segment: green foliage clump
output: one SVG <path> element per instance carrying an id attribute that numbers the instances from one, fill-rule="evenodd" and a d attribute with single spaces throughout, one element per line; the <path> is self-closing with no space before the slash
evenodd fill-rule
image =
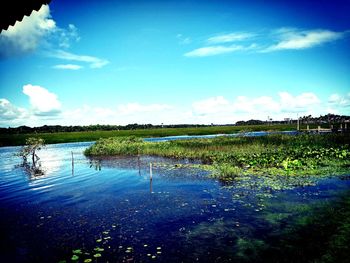
<path id="1" fill-rule="evenodd" d="M 34 166 L 36 162 L 39 158 L 37 154 L 35 154 L 45 146 L 45 142 L 44 139 L 40 138 L 31 137 L 26 139 L 26 143 L 25 146 L 23 146 L 18 154 L 20 156 L 23 158 L 24 162 L 27 162 L 28 155 L 32 157 L 32 163 Z"/>
<path id="2" fill-rule="evenodd" d="M 133 136 L 131 137 L 116 137 L 98 140 L 93 146 L 85 150 L 84 154 L 88 156 L 93 155 L 130 155 L 137 155 L 144 143 L 142 139 Z"/>

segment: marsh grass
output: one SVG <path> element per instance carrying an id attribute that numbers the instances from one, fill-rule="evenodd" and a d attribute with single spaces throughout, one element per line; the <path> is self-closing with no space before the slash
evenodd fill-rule
<path id="1" fill-rule="evenodd" d="M 219 137 L 211 139 L 199 139 L 183 140 L 160 142 L 145 142 L 141 138 L 133 137 L 117 137 L 99 140 L 85 151 L 85 155 L 90 156 L 125 155 L 153 155 L 174 158 L 196 159 L 201 160 L 203 164 L 210 164 L 215 171 L 214 175 L 225 180 L 230 180 L 243 174 L 302 175 L 309 174 L 340 173 L 350 170 L 350 148 L 349 146 L 350 138 L 349 134 L 304 135 L 293 136 L 287 135 L 276 134 L 272 135 L 257 137 Z"/>

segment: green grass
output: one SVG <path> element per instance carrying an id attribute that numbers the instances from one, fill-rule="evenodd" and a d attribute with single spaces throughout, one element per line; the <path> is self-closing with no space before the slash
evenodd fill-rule
<path id="1" fill-rule="evenodd" d="M 174 158 L 200 159 L 204 164 L 210 164 L 216 175 L 223 180 L 231 180 L 240 175 L 250 174 L 295 175 L 334 174 L 350 170 L 350 134 L 344 134 L 310 135 L 306 134 L 297 136 L 281 135 L 273 135 L 257 137 L 219 137 L 212 139 L 199 139 L 183 140 L 163 142 L 145 142 L 141 139 L 136 137 L 117 137 L 105 139 L 101 139 L 85 151 L 85 155 L 92 156 L 121 155 L 137 155 L 137 154 L 162 156 Z"/>
<path id="2" fill-rule="evenodd" d="M 128 130 L 102 131 L 80 132 L 70 132 L 23 134 L 0 134 L 0 146 L 5 146 L 24 145 L 27 138 L 32 137 L 39 137 L 44 139 L 47 144 L 57 143 L 91 141 L 95 141 L 101 138 L 133 136 L 145 138 L 146 137 L 162 137 L 166 136 L 189 135 L 225 134 L 235 133 L 245 131 L 277 131 L 296 130 L 296 125 L 278 124 L 280 125 L 260 125 L 238 126 L 217 126 L 209 127 L 187 128 L 168 128 L 148 129 Z"/>

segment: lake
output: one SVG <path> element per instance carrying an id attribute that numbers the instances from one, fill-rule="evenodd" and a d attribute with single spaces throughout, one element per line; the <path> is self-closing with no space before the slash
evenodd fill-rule
<path id="1" fill-rule="evenodd" d="M 152 156 L 130 157 L 114 157 L 95 159 L 88 159 L 81 153 L 92 143 L 67 143 L 50 145 L 38 153 L 40 157 L 42 176 L 32 176 L 28 169 L 21 165 L 21 159 L 13 155 L 21 148 L 17 147 L 0 147 L 0 206 L 1 262 L 180 262 L 256 262 L 254 251 L 269 244 L 271 233 L 281 232 L 297 219 L 308 214 L 311 207 L 337 200 L 342 194 L 350 189 L 350 181 L 345 177 L 324 178 L 311 180 L 309 184 L 300 186 L 294 181 L 281 188 L 276 180 L 286 180 L 285 177 L 262 182 L 254 177 L 227 184 L 210 177 L 210 172 L 193 165 L 187 160 L 177 160 Z M 150 181 L 150 163 L 154 164 Z M 72 151 L 74 156 L 74 165 L 72 165 Z"/>

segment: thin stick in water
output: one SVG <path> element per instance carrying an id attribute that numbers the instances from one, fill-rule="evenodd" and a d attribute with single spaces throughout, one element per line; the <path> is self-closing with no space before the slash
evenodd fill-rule
<path id="1" fill-rule="evenodd" d="M 72 159 L 72 175 L 74 175 L 74 158 L 73 151 L 71 151 Z"/>
<path id="2" fill-rule="evenodd" d="M 153 178 L 152 173 L 152 163 L 150 163 L 150 180 L 154 179 Z"/>

